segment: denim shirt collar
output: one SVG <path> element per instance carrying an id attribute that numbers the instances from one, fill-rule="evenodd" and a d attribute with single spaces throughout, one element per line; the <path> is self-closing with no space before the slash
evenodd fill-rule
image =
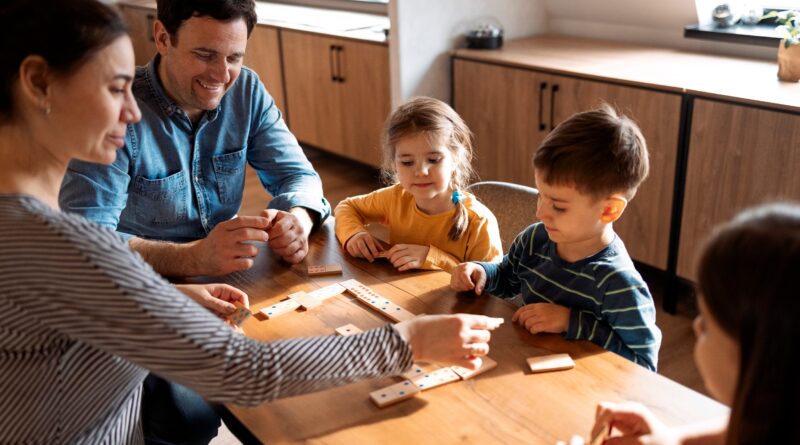
<path id="1" fill-rule="evenodd" d="M 158 75 L 158 66 L 160 62 L 160 54 L 157 53 L 146 66 L 144 74 L 144 79 L 153 97 L 160 108 L 170 117 L 175 117 L 176 114 L 188 117 L 184 111 L 167 95 L 163 87 L 160 79 Z M 220 112 L 221 105 L 212 110 L 203 113 L 208 122 L 213 122 L 217 118 Z"/>

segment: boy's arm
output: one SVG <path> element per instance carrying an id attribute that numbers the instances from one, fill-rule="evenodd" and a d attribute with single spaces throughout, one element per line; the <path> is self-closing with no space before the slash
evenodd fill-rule
<path id="1" fill-rule="evenodd" d="M 504 298 L 511 298 L 517 295 L 520 291 L 521 284 L 518 274 L 520 261 L 523 257 L 525 248 L 530 239 L 530 233 L 526 231 L 517 236 L 508 252 L 499 263 L 483 262 L 477 262 L 486 270 L 487 280 L 484 290 L 494 295 Z"/>
<path id="2" fill-rule="evenodd" d="M 390 205 L 393 199 L 399 199 L 392 191 L 393 187 L 389 187 L 366 194 L 348 198 L 340 202 L 336 207 L 334 211 L 335 219 L 335 231 L 337 238 L 342 246 L 356 233 L 367 231 L 365 224 L 371 222 L 382 221 L 387 218 Z"/>
<path id="3" fill-rule="evenodd" d="M 605 349 L 616 353 L 651 370 L 656 371 L 658 352 L 661 341 L 661 333 L 655 322 L 655 309 L 653 301 L 645 283 L 631 273 L 619 270 L 610 271 L 605 277 L 600 277 L 600 285 L 597 297 L 602 306 L 602 318 L 598 319 L 593 312 L 570 309 L 570 321 L 566 338 L 571 339 L 589 340 Z"/>

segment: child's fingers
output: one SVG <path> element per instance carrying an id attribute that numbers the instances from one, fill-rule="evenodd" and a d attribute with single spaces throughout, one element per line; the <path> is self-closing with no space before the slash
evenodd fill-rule
<path id="1" fill-rule="evenodd" d="M 370 235 L 368 235 L 365 240 L 366 242 L 367 247 L 369 250 L 373 259 L 377 257 L 381 250 L 380 247 L 374 238 Z"/>

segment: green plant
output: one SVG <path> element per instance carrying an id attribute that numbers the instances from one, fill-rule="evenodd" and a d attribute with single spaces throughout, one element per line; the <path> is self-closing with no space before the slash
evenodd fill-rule
<path id="1" fill-rule="evenodd" d="M 800 45 L 800 12 L 792 10 L 787 10 L 783 11 L 772 11 L 762 17 L 762 19 L 775 19 L 775 22 L 779 24 L 775 29 L 782 34 L 784 47 L 787 48 L 794 45 Z"/>

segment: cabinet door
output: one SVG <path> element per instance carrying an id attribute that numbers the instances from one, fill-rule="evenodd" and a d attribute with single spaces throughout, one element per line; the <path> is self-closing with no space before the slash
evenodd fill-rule
<path id="1" fill-rule="evenodd" d="M 254 28 L 247 44 L 246 55 L 243 63 L 256 72 L 281 111 L 285 113 L 286 109 L 284 99 L 283 82 L 281 70 L 279 31 L 275 28 L 259 25 Z M 284 113 L 284 119 L 288 118 Z"/>
<path id="2" fill-rule="evenodd" d="M 619 234 L 634 259 L 662 269 L 667 267 L 668 248 L 681 110 L 681 99 L 679 95 L 553 75 L 551 85 L 558 85 L 557 91 L 550 89 L 554 106 L 552 127 L 565 120 L 574 113 L 598 107 L 602 102 L 606 102 L 637 122 L 647 142 L 650 159 L 650 174 L 642 184 L 620 220 L 614 224 L 615 231 Z"/>
<path id="3" fill-rule="evenodd" d="M 700 99 L 696 99 L 693 111 L 678 262 L 678 274 L 689 279 L 696 279 L 696 256 L 700 245 L 711 234 L 713 227 L 728 220 L 743 209 L 763 203 L 778 200 L 800 200 L 800 150 L 800 116 L 784 113 Z"/>
<path id="4" fill-rule="evenodd" d="M 345 153 L 343 123 L 346 116 L 342 115 L 342 107 L 340 88 L 341 84 L 333 79 L 336 72 L 334 47 L 339 44 L 339 40 L 318 35 L 296 31 L 282 30 L 281 35 L 285 79 L 287 110 L 293 134 L 302 142 L 340 154 Z"/>
<path id="5" fill-rule="evenodd" d="M 391 110 L 389 74 L 389 57 L 387 45 L 340 40 L 338 54 L 339 71 L 341 78 L 340 84 L 343 124 L 343 154 L 348 157 L 378 167 L 381 162 L 381 134 L 383 125 Z"/>
<path id="6" fill-rule="evenodd" d="M 473 163 L 481 180 L 495 180 L 511 182 L 534 186 L 532 155 L 547 132 L 541 128 L 548 113 L 542 93 L 546 76 L 532 71 L 457 59 L 454 62 L 454 99 L 455 108 L 474 134 L 475 159 Z"/>
<path id="7" fill-rule="evenodd" d="M 136 65 L 144 65 L 148 63 L 156 52 L 155 42 L 153 36 L 153 24 L 156 18 L 156 9 L 146 9 L 125 5 L 120 5 L 119 8 L 127 23 L 134 50 L 135 60 Z"/>

